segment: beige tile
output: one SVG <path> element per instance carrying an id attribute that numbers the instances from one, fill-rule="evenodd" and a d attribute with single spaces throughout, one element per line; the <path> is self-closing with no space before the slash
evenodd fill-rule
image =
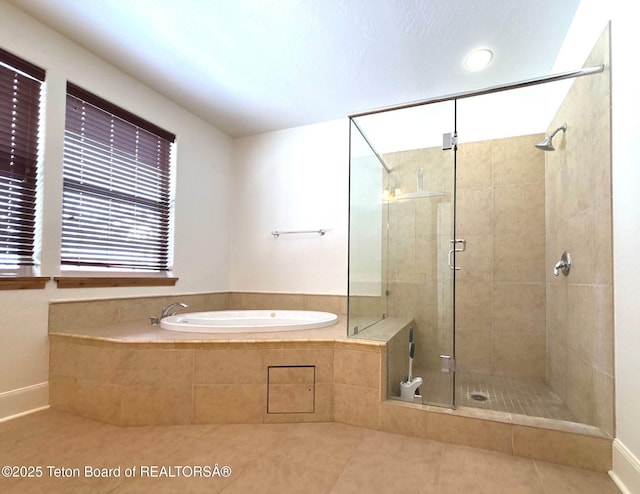
<path id="1" fill-rule="evenodd" d="M 566 245 L 561 246 L 562 250 L 556 254 L 559 261 L 563 250 L 571 254 L 572 263 L 571 270 L 568 281 L 574 284 L 593 284 L 595 279 L 594 237 L 593 208 L 588 208 L 570 217 L 567 229 L 567 238 Z"/>
<path id="2" fill-rule="evenodd" d="M 567 347 L 557 339 L 547 337 L 546 354 L 546 381 L 560 398 L 566 402 L 566 384 L 567 362 Z"/>
<path id="3" fill-rule="evenodd" d="M 438 232 L 438 204 L 434 198 L 428 201 L 419 201 L 416 203 L 415 218 L 415 222 L 416 236 L 432 238 L 436 236 Z"/>
<path id="4" fill-rule="evenodd" d="M 420 282 L 397 282 L 390 285 L 392 303 L 390 309 L 391 316 L 398 315 L 411 317 L 415 319 L 420 318 L 432 320 L 437 312 L 437 298 L 433 296 L 433 284 L 426 285 Z"/>
<path id="5" fill-rule="evenodd" d="M 429 415 L 420 405 L 406 404 L 393 401 L 388 401 L 380 404 L 379 415 L 379 428 L 384 431 L 392 433 L 424 438 L 428 438 L 428 430 L 427 423 Z"/>
<path id="6" fill-rule="evenodd" d="M 280 349 L 267 349 L 259 351 L 266 380 L 266 369 L 270 366 L 315 366 L 315 377 L 316 383 L 333 383 L 334 379 L 334 351 L 333 346 L 308 348 L 302 344 L 296 347 L 290 346 Z"/>
<path id="7" fill-rule="evenodd" d="M 315 366 L 287 366 L 285 367 L 269 367 L 268 372 L 268 382 L 269 386 L 282 384 L 287 385 L 313 385 L 315 382 Z"/>
<path id="8" fill-rule="evenodd" d="M 568 311 L 569 304 L 568 300 L 569 284 L 564 284 L 560 285 L 554 284 L 547 284 L 546 301 L 547 316 L 546 327 L 548 337 L 553 338 L 564 345 L 567 339 Z"/>
<path id="9" fill-rule="evenodd" d="M 50 349 L 50 371 L 52 375 L 90 379 L 107 383 L 115 383 L 119 381 L 121 361 L 121 350 L 114 348 L 105 348 L 101 346 L 95 346 L 63 342 L 53 340 Z"/>
<path id="10" fill-rule="evenodd" d="M 492 348 L 494 367 L 494 373 L 500 375 L 533 377 L 544 378 L 546 365 L 545 346 L 545 334 L 519 332 L 493 332 Z"/>
<path id="11" fill-rule="evenodd" d="M 267 413 L 313 413 L 315 401 L 315 387 L 313 383 L 308 384 L 269 384 L 268 390 Z"/>
<path id="12" fill-rule="evenodd" d="M 60 303 L 51 303 L 49 307 L 49 331 L 51 332 L 72 330 L 97 327 L 113 321 L 117 312 L 120 301 L 107 299 L 108 300 L 96 300 Z"/>
<path id="13" fill-rule="evenodd" d="M 411 238 L 415 238 L 416 230 L 416 201 L 411 200 L 400 201 L 389 204 L 389 216 L 388 231 L 389 239 Z M 402 189 L 401 193 L 406 193 L 409 191 L 415 191 L 415 185 L 412 184 L 413 188 Z"/>
<path id="14" fill-rule="evenodd" d="M 493 331 L 506 332 L 544 333 L 546 324 L 546 295 L 544 283 L 494 283 L 493 302 Z"/>
<path id="15" fill-rule="evenodd" d="M 530 492 L 539 485 L 530 475 L 531 460 L 333 423 L 303 424 L 241 424 L 235 425 L 126 427 L 112 426 L 54 410 L 49 410 L 0 424 L 0 442 L 6 446 L 10 437 L 11 447 L 0 448 L 0 463 L 5 464 L 26 464 L 83 466 L 148 465 L 228 465 L 233 469 L 230 479 L 207 479 L 210 483 L 177 481 L 122 483 L 118 481 L 70 483 L 46 480 L 38 484 L 23 482 L 8 485 L 0 478 L 2 492 L 163 492 L 215 492 L 235 486 L 236 492 L 264 492 L 264 485 L 279 492 L 314 492 L 314 487 L 325 493 L 334 485 L 334 492 L 396 492 L 395 486 L 401 486 L 403 491 L 444 493 L 449 492 Z M 605 474 L 576 470 L 536 461 L 537 470 L 545 488 L 544 493 L 602 493 L 613 492 Z M 590 455 L 600 447 L 600 443 L 576 442 L 575 435 L 569 435 L 577 451 L 570 456 Z M 544 452 L 557 450 L 557 438 L 549 438 L 546 431 L 536 444 Z M 316 470 L 327 483 L 317 483 L 315 474 L 307 476 L 309 469 Z M 610 457 L 611 441 L 604 440 Z M 291 470 L 281 470 L 279 465 L 290 465 Z M 520 438 L 515 438 L 515 445 L 520 446 Z M 269 466 L 262 465 L 261 461 L 270 461 Z M 541 430 L 532 428 L 534 435 Z M 397 417 L 402 422 L 408 417 Z"/>
<path id="16" fill-rule="evenodd" d="M 77 389 L 76 378 L 70 377 L 51 375 L 49 381 L 49 402 L 50 406 L 56 409 L 72 412 L 76 412 L 76 403 Z"/>
<path id="17" fill-rule="evenodd" d="M 258 460 L 252 464 L 251 468 L 244 472 L 225 489 L 225 494 L 256 492 L 280 494 L 284 492 L 316 493 L 320 494 L 329 493 L 338 473 L 328 474 L 320 465 L 302 468 L 299 464 L 288 462 L 276 462 L 265 458 Z"/>
<path id="18" fill-rule="evenodd" d="M 315 388 L 314 407 L 312 413 L 305 412 L 299 413 L 269 413 L 264 416 L 264 423 L 296 423 L 319 422 L 333 422 L 333 385 L 325 384 L 317 384 Z"/>
<path id="19" fill-rule="evenodd" d="M 339 473 L 345 463 L 349 461 L 356 449 L 361 443 L 367 431 L 363 429 L 342 424 L 330 423 L 317 423 L 315 424 L 300 424 L 291 429 L 271 450 L 269 456 L 273 459 L 283 463 L 296 463 L 304 468 L 318 466 L 324 466 L 328 471 Z"/>
<path id="20" fill-rule="evenodd" d="M 110 479 L 97 479 L 85 480 L 77 478 L 59 478 L 52 480 L 48 478 L 37 478 L 35 479 L 23 479 L 16 484 L 14 488 L 3 492 L 12 493 L 18 493 L 43 494 L 53 492 L 62 492 L 60 493 L 72 492 L 80 494 L 87 494 L 96 493 L 100 494 L 110 492 L 117 485 L 123 481 L 117 478 L 115 482 Z M 52 485 L 55 485 L 54 491 L 52 491 Z M 3 483 L 0 479 L 0 487 Z"/>
<path id="21" fill-rule="evenodd" d="M 192 393 L 191 384 L 186 385 L 131 385 L 123 386 L 121 391 L 122 401 L 120 409 L 120 424 L 125 425 L 157 425 L 190 424 L 192 417 Z"/>
<path id="22" fill-rule="evenodd" d="M 545 196 L 544 183 L 538 184 L 501 186 L 494 189 L 493 205 L 494 209 L 494 234 L 503 233 L 516 233 L 537 232 L 542 235 L 545 230 Z"/>
<path id="23" fill-rule="evenodd" d="M 493 271 L 496 281 L 507 282 L 544 282 L 546 278 L 545 267 L 545 235 L 535 232 L 527 232 L 523 233 L 512 233 L 496 234 L 493 238 Z"/>
<path id="24" fill-rule="evenodd" d="M 492 283 L 488 282 L 465 282 L 456 284 L 456 322 L 457 328 L 462 328 L 470 330 L 486 328 L 492 327 L 492 306 L 493 296 Z"/>
<path id="25" fill-rule="evenodd" d="M 371 428 L 374 429 L 378 427 L 378 418 L 380 398 L 378 390 L 336 383 L 334 386 L 334 418 L 335 422 Z"/>
<path id="26" fill-rule="evenodd" d="M 434 236 L 419 236 L 415 238 L 415 242 L 416 280 L 422 282 L 431 282 L 430 286 L 434 286 L 437 279 L 438 260 L 437 253 L 437 238 Z"/>
<path id="27" fill-rule="evenodd" d="M 461 283 L 474 281 L 485 282 L 489 282 L 493 280 L 494 264 L 494 259 L 499 259 L 494 254 L 494 237 L 488 233 L 484 235 L 467 235 L 464 237 L 466 241 L 466 251 L 457 254 L 455 262 L 457 266 L 463 268 L 456 275 L 456 281 Z"/>
<path id="28" fill-rule="evenodd" d="M 235 349 L 214 350 L 206 349 L 194 351 L 194 384 L 266 384 L 267 368 L 263 365 L 260 350 L 253 348 Z"/>
<path id="29" fill-rule="evenodd" d="M 337 314 L 346 314 L 347 302 L 347 296 L 310 295 L 304 295 L 304 302 L 305 310 L 321 311 L 334 313 Z"/>
<path id="30" fill-rule="evenodd" d="M 97 422 L 64 411 L 51 408 L 45 410 L 2 422 L 0 422 L 0 434 L 3 440 L 7 440 L 23 441 L 32 438 L 41 438 L 45 437 L 49 434 L 62 434 L 68 437 L 84 435 L 89 431 L 96 429 Z"/>
<path id="31" fill-rule="evenodd" d="M 493 185 L 506 185 L 540 183 L 544 182 L 545 174 L 545 154 L 536 149 L 535 145 L 543 138 L 542 134 L 527 135 L 500 139 L 492 141 Z"/>
<path id="32" fill-rule="evenodd" d="M 193 386 L 193 423 L 201 424 L 208 423 L 232 424 L 239 423 L 259 423 L 263 421 L 263 417 L 266 412 L 266 385 L 256 384 L 246 384 L 242 385 L 223 385 Z"/>
<path id="33" fill-rule="evenodd" d="M 570 284 L 567 289 L 567 306 L 565 310 L 567 315 L 566 324 L 566 343 L 569 348 L 584 360 L 590 361 L 592 354 L 592 345 L 597 323 L 596 316 L 598 299 L 597 298 L 597 291 L 595 287 L 591 285 L 582 285 Z"/>
<path id="34" fill-rule="evenodd" d="M 594 389 L 593 376 L 594 370 L 584 359 L 572 351 L 568 351 L 567 356 L 566 395 L 565 401 L 568 408 L 581 423 L 594 424 Z"/>
<path id="35" fill-rule="evenodd" d="M 122 390 L 120 386 L 111 384 L 107 384 L 91 380 L 77 379 L 73 397 L 74 407 L 74 411 L 82 416 L 99 420 L 109 423 L 119 423 L 119 416 Z"/>
<path id="36" fill-rule="evenodd" d="M 464 372 L 474 372 L 482 374 L 487 374 L 491 373 L 492 367 L 492 343 L 491 330 L 485 330 L 481 329 L 470 331 L 460 329 L 456 331 L 456 350 L 457 370 Z"/>
<path id="37" fill-rule="evenodd" d="M 474 187 L 492 186 L 492 141 L 478 141 L 480 142 L 463 143 L 458 146 L 456 174 L 456 184 L 459 189 Z"/>
<path id="38" fill-rule="evenodd" d="M 221 292 L 219 293 L 208 293 L 203 295 L 205 307 L 204 310 L 226 310 L 230 305 L 229 301 L 231 296 L 231 294 L 227 292 Z"/>
<path id="39" fill-rule="evenodd" d="M 493 234 L 493 214 L 492 199 L 493 195 L 491 187 L 483 187 L 485 188 L 463 189 L 457 192 L 456 203 L 456 230 L 459 237 L 464 238 L 471 235 L 488 234 Z"/>
<path id="40" fill-rule="evenodd" d="M 305 300 L 305 296 L 301 294 L 265 293 L 242 292 L 234 292 L 229 300 L 230 305 L 229 309 L 234 310 L 254 310 L 269 309 L 292 310 L 304 310 Z"/>
<path id="41" fill-rule="evenodd" d="M 603 202 L 594 206 L 593 213 L 594 227 L 593 248 L 594 270 L 594 282 L 598 284 L 609 285 L 612 283 L 612 220 L 611 203 L 609 199 Z"/>
<path id="42" fill-rule="evenodd" d="M 331 493 L 392 492 L 438 492 L 439 474 L 444 446 L 436 442 L 415 438 L 408 438 L 383 432 L 366 431 L 364 439 L 343 470 L 335 486 Z M 394 471 L 394 476 L 388 473 Z"/>
<path id="43" fill-rule="evenodd" d="M 432 439 L 439 441 L 476 447 L 508 454 L 512 453 L 511 436 L 512 428 L 511 424 L 477 419 L 455 415 L 450 412 L 428 412 L 428 436 Z"/>
<path id="44" fill-rule="evenodd" d="M 381 362 L 379 353 L 364 351 L 336 348 L 334 352 L 334 382 L 337 383 L 376 389 L 379 389 L 381 384 Z"/>
<path id="45" fill-rule="evenodd" d="M 122 479 L 119 486 L 114 489 L 106 492 L 117 494 L 142 494 L 152 492 L 164 494 L 177 494 L 183 492 L 198 494 L 210 493 L 214 494 L 220 492 L 234 481 L 230 478 L 217 479 L 214 483 L 210 478 L 188 478 L 184 477 L 172 478 L 152 478 L 148 477 L 138 478 Z"/>
<path id="46" fill-rule="evenodd" d="M 513 425 L 513 453 L 519 456 L 577 467 L 606 473 L 611 467 L 611 440 L 602 438 L 585 436 L 556 431 Z"/>
<path id="47" fill-rule="evenodd" d="M 540 477 L 547 492 L 556 492 L 564 494 L 618 494 L 620 492 L 611 479 L 606 473 L 601 473 L 552 464 L 541 461 L 536 461 L 536 466 Z"/>
<path id="48" fill-rule="evenodd" d="M 461 446 L 447 445 L 443 456 L 440 483 L 440 494 L 478 493 L 505 494 L 546 494 L 541 481 L 537 474 L 534 463 L 529 460 L 487 451 L 481 451 Z"/>
<path id="49" fill-rule="evenodd" d="M 186 387 L 191 386 L 193 379 L 193 368 L 194 350 L 165 350 L 153 349 L 151 350 L 128 350 L 122 351 L 121 363 L 122 369 L 120 382 L 125 385 L 181 386 Z"/>
<path id="50" fill-rule="evenodd" d="M 611 437 L 615 437 L 614 422 L 614 395 L 615 387 L 614 378 L 595 370 L 593 373 L 593 382 L 594 388 L 593 392 L 594 400 L 594 404 L 593 423 Z"/>
<path id="51" fill-rule="evenodd" d="M 594 332 L 592 336 L 592 341 L 590 357 L 591 362 L 596 369 L 603 373 L 613 376 L 614 372 L 614 348 L 613 337 L 614 333 L 613 316 L 613 299 L 611 286 L 594 286 L 595 298 L 595 308 L 596 308 Z"/>

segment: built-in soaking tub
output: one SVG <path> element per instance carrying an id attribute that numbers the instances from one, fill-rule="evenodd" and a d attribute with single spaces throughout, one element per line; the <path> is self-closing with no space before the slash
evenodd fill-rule
<path id="1" fill-rule="evenodd" d="M 160 323 L 160 327 L 165 330 L 176 331 L 206 333 L 239 333 L 276 332 L 322 328 L 336 324 L 339 316 L 330 312 L 294 310 L 236 310 L 234 311 L 219 311 L 199 312 L 179 314 L 163 318 Z"/>

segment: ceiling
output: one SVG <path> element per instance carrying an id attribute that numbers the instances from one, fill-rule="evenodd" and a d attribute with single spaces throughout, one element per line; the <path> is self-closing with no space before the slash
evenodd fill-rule
<path id="1" fill-rule="evenodd" d="M 580 0 L 165 0 L 10 0 L 14 5 L 234 137 L 243 136 L 345 117 L 351 113 L 549 74 Z M 494 50 L 494 62 L 483 72 L 467 72 L 462 65 L 465 54 L 480 46 Z"/>

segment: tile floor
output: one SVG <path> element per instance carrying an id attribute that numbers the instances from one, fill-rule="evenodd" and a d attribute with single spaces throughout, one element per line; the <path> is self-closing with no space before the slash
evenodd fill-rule
<path id="1" fill-rule="evenodd" d="M 130 428 L 111 426 L 55 410 L 48 410 L 0 424 L 0 466 L 43 466 L 42 478 L 0 478 L 0 493 L 92 493 L 201 493 L 356 493 L 513 494 L 606 494 L 620 493 L 607 475 L 465 447 L 446 444 L 335 423 L 165 426 Z M 177 475 L 178 467 L 216 465 L 232 468 L 230 477 L 197 478 L 193 476 L 159 477 L 140 475 L 143 469 L 153 475 L 152 466 L 158 467 L 156 476 L 163 473 Z M 120 477 L 88 478 L 83 474 L 85 465 L 97 468 L 120 467 Z M 78 477 L 56 478 L 50 476 L 47 466 L 66 467 L 72 475 L 76 467 L 80 473 Z M 125 468 L 137 467 L 133 478 L 124 478 Z"/>
<path id="2" fill-rule="evenodd" d="M 510 377 L 458 372 L 456 376 L 456 406 L 470 407 L 573 422 L 577 420 L 559 397 L 553 392 L 549 386 L 540 380 L 529 378 Z M 449 374 L 445 374 L 435 371 L 427 371 L 419 369 L 415 375 L 424 376 L 424 385 L 420 388 L 426 403 L 448 405 L 451 400 L 451 378 Z M 484 401 L 477 401 L 471 398 L 471 394 L 482 394 L 488 399 Z"/>
<path id="3" fill-rule="evenodd" d="M 460 406 L 466 406 L 525 415 L 574 422 L 578 421 L 558 396 L 552 390 L 548 385 L 540 380 L 531 378 L 522 378 L 465 373 L 458 373 L 456 379 L 456 403 Z M 478 401 L 471 398 L 471 396 L 478 393 L 486 397 L 487 401 Z"/>

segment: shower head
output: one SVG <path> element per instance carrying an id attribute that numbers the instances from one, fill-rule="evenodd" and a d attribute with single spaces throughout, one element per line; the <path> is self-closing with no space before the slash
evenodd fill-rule
<path id="1" fill-rule="evenodd" d="M 561 130 L 566 133 L 567 128 L 567 124 L 565 123 L 556 129 L 551 135 L 547 136 L 539 143 L 535 145 L 535 147 L 544 151 L 555 151 L 552 141 L 553 137 Z"/>

